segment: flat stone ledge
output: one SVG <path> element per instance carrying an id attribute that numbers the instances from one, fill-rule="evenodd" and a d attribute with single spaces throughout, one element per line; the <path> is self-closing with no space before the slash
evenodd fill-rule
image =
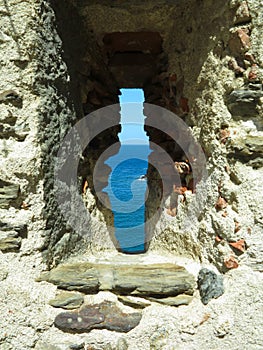
<path id="1" fill-rule="evenodd" d="M 182 294 L 192 295 L 194 291 L 196 282 L 194 276 L 187 271 L 184 267 L 171 263 L 162 263 L 139 265 L 141 264 L 123 264 L 113 263 L 115 264 L 79 262 L 68 264 L 62 264 L 50 271 L 42 273 L 36 281 L 46 281 L 57 285 L 59 288 L 71 291 L 80 291 L 90 295 L 102 291 L 111 291 L 117 294 L 160 298 L 176 296 Z"/>

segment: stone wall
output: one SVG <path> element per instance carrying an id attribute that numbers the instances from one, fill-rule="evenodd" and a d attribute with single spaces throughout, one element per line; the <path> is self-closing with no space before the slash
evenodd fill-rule
<path id="1" fill-rule="evenodd" d="M 149 248 L 160 251 L 160 245 L 168 251 L 206 259 L 213 262 L 221 269 L 225 268 L 229 259 L 239 252 L 233 248 L 231 242 L 240 242 L 244 239 L 247 245 L 240 250 L 248 249 L 245 254 L 234 258 L 262 269 L 262 254 L 258 242 L 261 229 L 260 214 L 252 208 L 259 207 L 262 200 L 260 179 L 262 170 L 260 148 L 262 137 L 262 110 L 261 106 L 262 96 L 262 80 L 261 55 L 258 43 L 252 41 L 258 34 L 258 23 L 260 14 L 255 3 L 237 2 L 213 4 L 206 2 L 198 5 L 199 17 L 193 15 L 198 8 L 192 6 L 179 13 L 172 32 L 179 33 L 169 41 L 172 48 L 169 49 L 169 66 L 170 78 L 176 79 L 175 84 L 176 95 L 167 102 L 162 98 L 154 102 L 171 110 L 182 116 L 200 142 L 206 155 L 208 178 L 206 182 L 207 198 L 203 210 L 188 232 L 181 229 L 184 220 L 187 203 L 179 204 L 177 219 L 172 221 L 167 219 L 167 215 L 174 215 L 173 208 L 168 205 L 167 212 L 162 215 L 156 237 Z M 222 207 L 216 204 L 222 197 L 226 202 Z M 161 138 L 158 133 L 152 137 L 152 142 Z M 162 138 L 162 145 L 168 144 L 168 139 Z M 255 250 L 259 251 L 255 259 Z M 177 23 L 185 23 L 185 26 Z M 153 188 L 157 187 L 155 182 Z"/>
<path id="2" fill-rule="evenodd" d="M 260 319 L 259 311 L 263 254 L 261 243 L 263 221 L 262 160 L 263 45 L 262 40 L 263 7 L 261 0 L 177 1 L 153 0 L 149 2 L 134 1 L 130 4 L 122 2 L 72 0 L 68 2 L 40 0 L 25 1 L 15 0 L 3 0 L 0 4 L 0 44 L 1 48 L 0 95 L 0 279 L 3 290 L 3 326 L 0 332 L 0 349 L 52 348 L 65 349 L 71 344 L 82 340 L 94 348 L 117 349 L 147 348 L 156 349 L 206 349 L 208 340 L 216 350 L 229 345 L 234 349 L 247 346 L 246 340 L 252 349 L 260 349 Z M 106 228 L 113 223 L 113 214 L 99 202 L 99 192 L 107 201 L 107 194 L 103 193 L 111 170 L 102 162 L 97 180 L 93 178 L 93 171 L 100 156 L 114 143 L 118 151 L 119 110 L 117 105 L 112 116 L 115 126 L 97 136 L 80 152 L 75 191 L 71 192 L 70 182 L 65 189 L 77 219 L 80 199 L 82 204 L 81 210 L 88 213 L 87 218 L 79 215 L 78 230 L 74 230 L 61 210 L 55 185 L 55 166 L 62 141 L 72 127 L 82 120 L 85 115 L 93 113 L 93 124 L 88 123 L 77 135 L 88 139 L 92 129 L 104 123 L 103 116 L 96 110 L 117 103 L 121 87 L 143 87 L 147 102 L 175 113 L 189 128 L 189 135 L 177 135 L 177 140 L 156 129 L 145 126 L 151 142 L 159 146 L 176 162 L 184 161 L 191 152 L 188 142 L 190 135 L 195 136 L 205 156 L 207 179 L 197 178 L 195 184 L 186 181 L 182 190 L 174 181 L 170 164 L 165 169 L 168 187 L 164 186 L 156 169 L 149 164 L 148 175 L 149 197 L 146 203 L 146 220 L 158 212 L 157 221 L 147 226 L 146 239 L 149 259 L 177 259 L 196 275 L 201 263 L 226 274 L 226 294 L 205 309 L 195 292 L 193 304 L 173 310 L 154 304 L 143 313 L 142 323 L 125 337 L 99 333 L 89 334 L 84 338 L 64 334 L 52 326 L 56 312 L 46 305 L 47 299 L 55 295 L 55 288 L 44 282 L 37 284 L 34 280 L 43 269 L 49 269 L 70 257 L 78 260 L 110 257 L 119 250 L 113 231 Z M 107 33 L 143 33 L 148 50 L 135 47 L 128 53 L 125 40 L 107 41 Z M 152 156 L 158 164 L 158 148 L 153 148 Z M 107 293 L 94 298 L 117 299 Z M 245 326 L 249 329 L 247 341 L 243 335 Z M 152 117 L 145 106 L 145 113 L 149 122 Z M 200 169 L 200 163 L 193 164 L 193 168 Z M 95 189 L 94 180 L 98 185 L 98 194 Z M 119 58 L 125 57 L 126 66 Z M 143 256 L 137 263 L 144 264 Z"/>

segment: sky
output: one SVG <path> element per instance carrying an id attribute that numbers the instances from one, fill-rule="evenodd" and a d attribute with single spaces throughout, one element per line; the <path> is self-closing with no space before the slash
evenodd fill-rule
<path id="1" fill-rule="evenodd" d="M 121 118 L 122 130 L 120 134 L 118 135 L 120 140 L 121 144 L 149 144 L 148 138 L 144 130 L 144 120 L 143 109 L 144 95 L 142 89 L 121 89 L 121 96 L 119 97 L 121 106 Z"/>

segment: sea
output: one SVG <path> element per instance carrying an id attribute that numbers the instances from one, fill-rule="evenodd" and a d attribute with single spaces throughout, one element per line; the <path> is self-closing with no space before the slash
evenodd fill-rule
<path id="1" fill-rule="evenodd" d="M 149 146 L 145 144 L 140 145 L 126 144 L 122 144 L 118 154 L 110 158 L 106 162 L 112 169 L 109 179 L 109 185 L 104 190 L 109 196 L 114 217 L 115 235 L 119 243 L 122 252 L 132 254 L 141 253 L 145 251 L 145 224 L 145 201 L 147 193 L 147 179 L 145 176 L 147 172 L 148 163 L 147 159 L 150 152 Z"/>

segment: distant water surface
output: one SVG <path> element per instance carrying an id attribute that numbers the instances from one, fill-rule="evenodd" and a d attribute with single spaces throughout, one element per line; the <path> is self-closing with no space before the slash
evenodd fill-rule
<path id="1" fill-rule="evenodd" d="M 123 252 L 132 253 L 144 252 L 145 224 L 144 226 L 145 216 L 145 195 L 147 187 L 147 180 L 140 178 L 147 173 L 148 164 L 147 160 L 150 150 L 148 145 L 127 145 L 123 144 L 118 154 L 108 160 L 107 164 L 113 169 L 109 179 L 109 185 L 105 190 L 109 195 L 114 216 L 115 235 Z"/>

